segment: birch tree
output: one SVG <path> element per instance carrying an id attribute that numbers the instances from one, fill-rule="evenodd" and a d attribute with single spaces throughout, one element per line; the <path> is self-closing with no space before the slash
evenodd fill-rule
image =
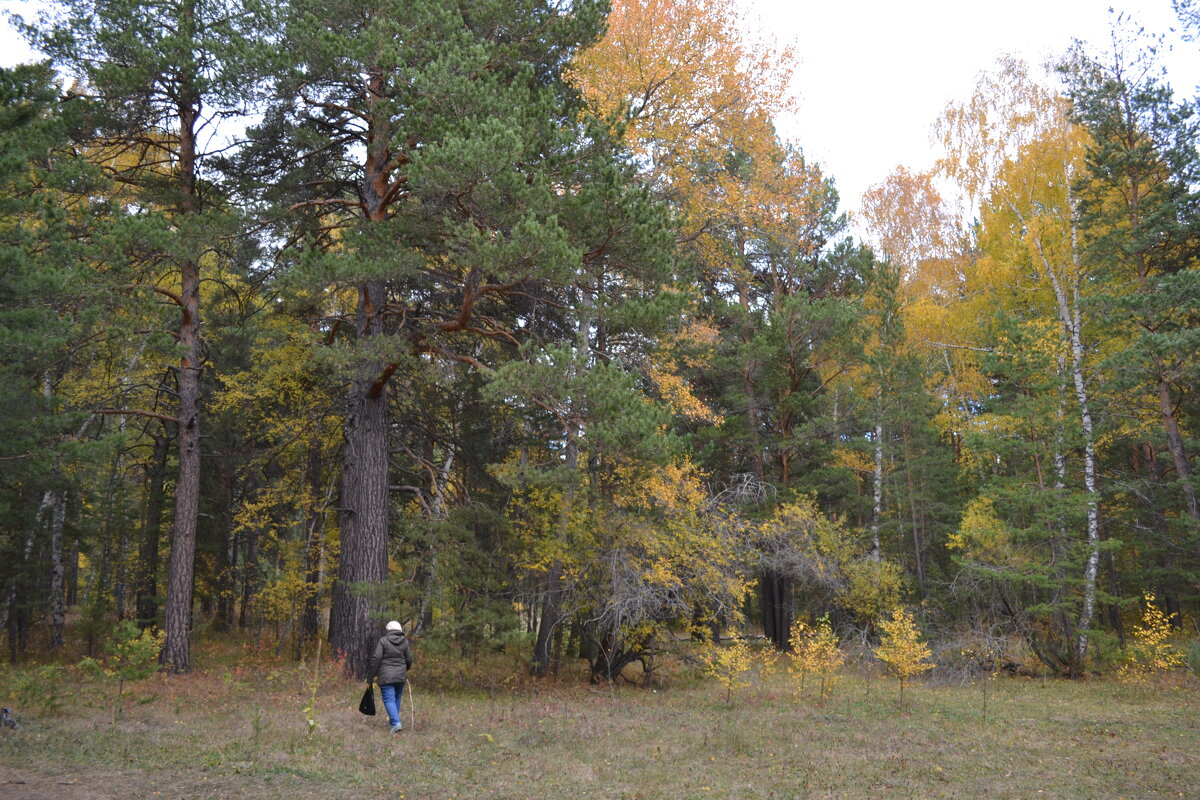
<path id="1" fill-rule="evenodd" d="M 992 286 L 984 291 L 1003 307 L 1016 307 L 1017 314 L 1047 312 L 1055 319 L 1063 380 L 1060 388 L 1071 391 L 1080 434 L 1083 459 L 1081 474 L 1085 515 L 1083 537 L 1085 552 L 1077 613 L 1070 626 L 1075 638 L 1071 654 L 1059 653 L 1064 668 L 1074 671 L 1083 663 L 1095 615 L 1100 547 L 1099 511 L 1100 491 L 1097 482 L 1097 431 L 1093 416 L 1091 380 L 1094 346 L 1088 340 L 1085 297 L 1090 278 L 1080 251 L 1076 198 L 1072 188 L 1082 169 L 1087 133 L 1069 120 L 1066 99 L 1033 81 L 1022 63 L 1003 61 L 999 74 L 982 79 L 972 100 L 948 109 L 942 123 L 949 155 L 942 167 L 946 174 L 958 180 L 966 195 L 980 202 L 982 267 L 1003 270 L 991 273 Z M 1065 485 L 1067 478 L 1062 441 L 1055 444 L 1056 481 Z M 1029 299 L 1001 299 L 1006 292 L 1033 292 Z"/>

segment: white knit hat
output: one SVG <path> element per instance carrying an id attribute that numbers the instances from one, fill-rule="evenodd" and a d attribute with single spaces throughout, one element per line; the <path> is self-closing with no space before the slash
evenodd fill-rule
<path id="1" fill-rule="evenodd" d="M 403 633 L 403 629 L 401 625 L 398 621 L 393 620 L 388 622 L 386 626 L 386 630 L 391 631 L 397 631 Z"/>

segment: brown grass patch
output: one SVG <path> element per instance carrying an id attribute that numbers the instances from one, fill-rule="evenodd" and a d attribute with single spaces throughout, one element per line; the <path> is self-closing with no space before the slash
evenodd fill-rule
<path id="1" fill-rule="evenodd" d="M 406 800 L 549 798 L 798 798 L 951 797 L 1038 798 L 1194 797 L 1200 781 L 1200 688 L 1193 679 L 1151 686 L 1095 681 L 1060 682 L 1014 678 L 991 681 L 985 715 L 982 686 L 911 686 L 903 710 L 897 708 L 895 683 L 871 675 L 844 679 L 826 704 L 796 699 L 783 676 L 771 674 L 727 704 L 715 683 L 682 678 L 662 691 L 624 687 L 600 692 L 578 681 L 535 682 L 518 673 L 455 673 L 427 660 L 412 675 L 417 725 L 411 727 L 406 699 L 404 733 L 389 735 L 384 717 L 366 718 L 355 711 L 362 684 L 341 678 L 335 664 L 297 665 L 233 652 L 200 660 L 206 666 L 187 676 L 156 675 L 137 686 L 120 722 L 111 725 L 111 686 L 70 673 L 61 687 L 65 704 L 54 714 L 18 708 L 22 728 L 0 734 L 0 798 L 340 798 L 379 791 Z M 313 680 L 317 680 L 316 731 L 309 737 L 304 714 Z"/>

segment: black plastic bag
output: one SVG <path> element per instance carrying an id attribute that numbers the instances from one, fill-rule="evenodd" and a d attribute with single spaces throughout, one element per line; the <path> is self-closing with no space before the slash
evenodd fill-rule
<path id="1" fill-rule="evenodd" d="M 376 708 L 373 685 L 368 685 L 360 701 L 358 709 L 362 714 L 370 716 L 376 715 Z"/>

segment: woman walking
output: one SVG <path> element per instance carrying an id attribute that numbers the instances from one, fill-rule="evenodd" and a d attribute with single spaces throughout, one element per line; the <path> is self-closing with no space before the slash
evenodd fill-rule
<path id="1" fill-rule="evenodd" d="M 369 684 L 377 677 L 384 706 L 387 712 L 392 734 L 403 730 L 400 714 L 401 701 L 407 678 L 407 673 L 413 662 L 412 648 L 405 636 L 400 622 L 394 620 L 387 623 L 385 635 L 381 638 L 376 646 L 370 665 L 368 680 Z"/>

